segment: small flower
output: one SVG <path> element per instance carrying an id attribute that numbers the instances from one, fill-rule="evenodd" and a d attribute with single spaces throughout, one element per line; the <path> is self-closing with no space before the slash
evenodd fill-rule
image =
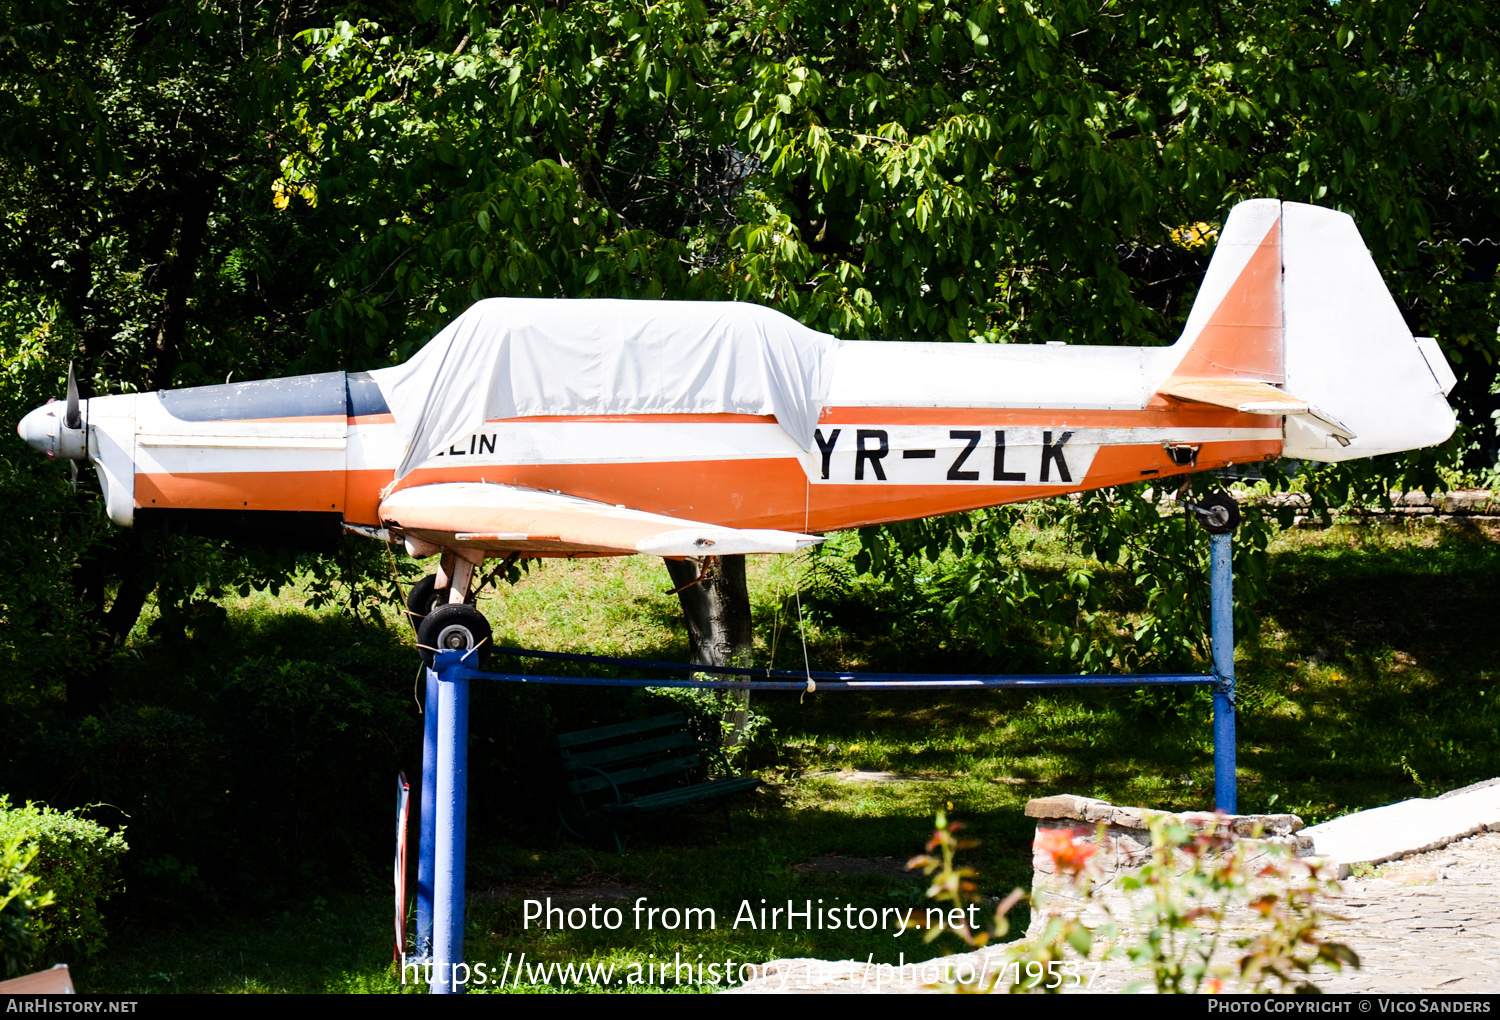
<path id="1" fill-rule="evenodd" d="M 1209 977 L 1204 984 L 1204 992 L 1207 994 L 1217 994 L 1221 993 L 1223 985 L 1221 980 L 1216 977 Z"/>
<path id="2" fill-rule="evenodd" d="M 1099 846 L 1091 842 L 1076 842 L 1074 840 L 1092 835 L 1092 830 L 1086 828 L 1044 829 L 1038 831 L 1034 843 L 1034 851 L 1039 855 L 1048 855 L 1058 871 L 1071 874 L 1081 871 L 1097 851 Z"/>

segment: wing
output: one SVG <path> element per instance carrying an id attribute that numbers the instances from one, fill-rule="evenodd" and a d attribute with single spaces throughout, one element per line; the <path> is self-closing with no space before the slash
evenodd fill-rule
<path id="1" fill-rule="evenodd" d="M 434 545 L 545 556 L 646 554 L 671 557 L 794 552 L 823 541 L 821 537 L 775 530 L 729 528 L 639 511 L 563 494 L 489 483 L 437 483 L 399 490 L 383 501 L 378 512 L 385 526 Z"/>
<path id="2" fill-rule="evenodd" d="M 1307 419 L 1332 435 L 1344 446 L 1357 436 L 1346 426 L 1320 411 L 1310 403 L 1267 383 L 1241 379 L 1221 380 L 1172 380 L 1159 392 L 1179 399 L 1233 409 L 1242 413 L 1296 417 Z"/>

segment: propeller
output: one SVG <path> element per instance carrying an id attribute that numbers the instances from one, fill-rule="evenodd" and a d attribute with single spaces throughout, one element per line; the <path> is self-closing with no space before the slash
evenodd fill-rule
<path id="1" fill-rule="evenodd" d="M 71 429 L 82 429 L 82 420 L 80 410 L 80 397 L 72 362 L 70 362 L 67 382 L 65 426 Z"/>

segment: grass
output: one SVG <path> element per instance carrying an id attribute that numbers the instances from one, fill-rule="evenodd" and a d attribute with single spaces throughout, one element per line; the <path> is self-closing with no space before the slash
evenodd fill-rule
<path id="1" fill-rule="evenodd" d="M 887 873 L 829 871 L 841 859 L 904 859 L 920 850 L 939 807 L 966 822 L 982 844 L 969 855 L 987 897 L 1029 884 L 1031 825 L 1022 812 L 1030 797 L 1065 792 L 1167 809 L 1212 807 L 1212 753 L 1207 695 L 1115 692 L 755 695 L 771 729 L 748 761 L 774 788 L 736 807 L 733 837 L 718 816 L 671 816 L 630 835 L 626 855 L 557 840 L 542 820 L 488 836 L 486 820 L 505 816 L 509 805 L 491 789 L 471 793 L 469 959 L 498 967 L 526 952 L 528 962 L 614 963 L 620 973 L 664 960 L 755 962 L 797 956 L 913 961 L 957 946 L 923 946 L 914 933 L 778 930 L 729 926 L 742 905 L 810 901 L 861 908 L 921 908 L 922 885 Z M 1353 810 L 1437 792 L 1500 774 L 1500 631 L 1492 622 L 1500 574 L 1500 544 L 1481 530 L 1363 526 L 1285 532 L 1273 546 L 1272 592 L 1259 635 L 1240 635 L 1240 809 L 1294 811 L 1311 823 Z M 100 958 L 75 969 L 80 987 L 93 991 L 391 991 L 389 893 L 374 888 L 183 924 L 132 923 Z M 756 560 L 749 569 L 760 661 L 801 666 L 794 591 L 801 590 L 812 666 L 942 670 L 975 663 L 972 651 L 946 640 L 933 605 L 901 603 L 842 567 L 852 550 L 839 544 L 809 578 L 805 559 Z M 688 643 L 660 563 L 629 560 L 547 563 L 487 606 L 499 643 L 650 657 L 684 658 Z M 619 931 L 540 930 L 523 926 L 522 899 L 624 908 Z M 225 603 L 246 647 L 304 611 L 291 591 Z M 628 907 L 644 895 L 648 906 L 713 908 L 719 922 L 713 931 L 634 930 Z M 639 709 L 636 704 L 574 689 L 549 703 L 553 722 Z M 896 782 L 852 782 L 855 769 L 900 772 Z M 527 979 L 521 990 L 556 990 L 558 983 Z"/>

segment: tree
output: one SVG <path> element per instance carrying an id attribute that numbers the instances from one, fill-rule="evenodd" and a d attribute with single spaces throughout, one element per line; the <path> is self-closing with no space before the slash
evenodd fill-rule
<path id="1" fill-rule="evenodd" d="M 1494 455 L 1495 260 L 1472 241 L 1500 236 L 1490 138 L 1495 134 L 1497 40 L 1483 3 L 1458 4 L 1437 18 L 1418 3 L 1025 4 L 824 0 L 711 7 L 689 0 L 647 6 L 622 0 L 504 6 L 428 0 L 401 28 L 352 19 L 313 33 L 299 109 L 298 186 L 313 191 L 350 243 L 332 273 L 340 292 L 310 323 L 329 360 L 403 355 L 473 299 L 496 295 L 730 298 L 768 303 L 840 336 L 990 342 L 1158 343 L 1176 338 L 1211 252 L 1215 227 L 1236 199 L 1267 195 L 1334 206 L 1354 214 L 1416 332 L 1437 336 L 1463 376 L 1454 398 L 1472 426 L 1444 450 L 1314 473 L 1304 481 L 1320 502 L 1405 484 L 1437 485 L 1436 466 L 1470 452 L 1469 466 L 1489 467 Z M 1057 510 L 1102 562 L 1124 560 L 1151 595 L 1135 632 L 1071 641 L 1077 661 L 1192 657 L 1184 606 L 1201 616 L 1202 598 L 1181 598 L 1196 559 L 1191 530 L 1168 524 L 1142 491 L 1123 491 Z M 1016 511 L 993 511 L 866 533 L 867 564 L 876 567 L 948 548 L 965 556 L 949 607 L 955 624 L 981 629 L 999 604 L 1077 633 L 1101 606 L 1087 574 L 1031 590 L 1009 553 Z M 1241 564 L 1249 581 L 1265 571 L 1263 529 L 1246 542 Z"/>
<path id="2" fill-rule="evenodd" d="M 1487 468 L 1494 458 L 1495 302 L 1495 202 L 1496 38 L 1485 3 L 1458 2 L 1437 15 L 1416 2 L 1166 4 L 829 0 L 709 5 L 693 0 L 497 4 L 442 0 L 301 5 L 9 0 L 0 44 L 0 279 L 9 359 L 5 407 L 18 410 L 56 394 L 68 359 L 96 390 L 178 385 L 328 368 L 369 368 L 402 359 L 477 297 L 511 294 L 762 301 L 845 337 L 997 342 L 1156 343 L 1175 337 L 1209 256 L 1214 228 L 1234 200 L 1261 194 L 1337 206 L 1355 215 L 1416 331 L 1437 336 L 1461 373 L 1455 397 L 1471 427 L 1445 451 L 1314 475 L 1308 483 L 1332 500 L 1402 478 L 1432 485 L 1440 460 Z M 190 605 L 205 574 L 186 571 L 144 537 L 105 528 L 86 497 L 62 541 L 47 547 L 46 575 L 71 581 L 56 610 L 98 635 L 94 661 L 122 640 L 161 577 L 167 607 Z M 991 512 L 867 535 L 872 566 L 927 549 L 1008 549 L 1010 512 Z M 33 510 L 69 503 L 62 481 L 17 446 L 8 454 Z M 1111 538 L 1119 504 L 1099 496 L 1076 521 L 1082 539 L 1106 556 L 1130 547 Z M 214 562 L 220 583 L 270 583 L 293 566 L 227 553 Z M 980 587 L 1016 584 L 1004 555 L 962 575 Z M 1165 556 L 1133 561 L 1166 592 Z M 95 703 L 80 665 L 77 704 Z M 1065 591 L 1035 593 L 1063 606 Z"/>
<path id="3" fill-rule="evenodd" d="M 274 209 L 277 72 L 300 26 L 281 4 L 68 3 L 61 0 L 18 0 L 0 7 L 0 200 L 5 226 L 0 238 L 0 310 L 8 369 L 0 402 L 9 421 L 61 391 L 68 362 L 76 362 L 84 393 L 151 389 L 279 374 L 303 354 L 302 324 L 316 293 L 309 285 L 321 242 L 316 223 Z M 108 526 L 87 480 L 77 498 L 61 485 L 60 466 L 43 465 L 14 439 L 6 439 L 15 497 L 29 526 L 17 532 L 4 563 L 14 591 L 4 598 L 12 658 L 34 662 L 17 679 L 56 672 L 38 661 L 37 634 L 50 634 L 67 676 L 67 706 L 76 717 L 96 710 L 105 695 L 109 654 L 121 646 L 154 589 L 168 624 L 200 600 L 199 586 L 283 579 L 292 561 L 246 560 L 205 551 L 186 558 L 153 537 Z M 38 577 L 70 587 L 39 602 Z"/>

